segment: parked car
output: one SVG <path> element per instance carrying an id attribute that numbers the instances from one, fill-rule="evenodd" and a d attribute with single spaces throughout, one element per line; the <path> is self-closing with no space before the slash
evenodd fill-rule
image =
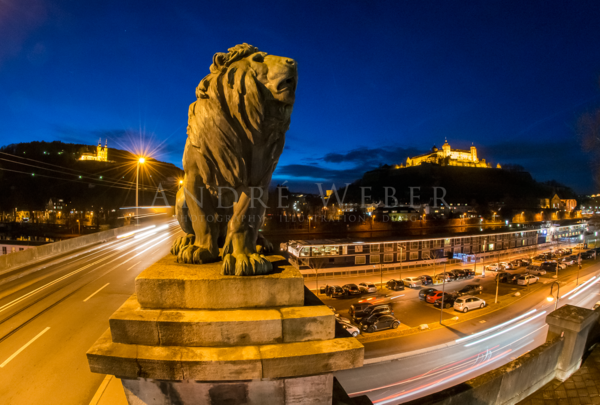
<path id="1" fill-rule="evenodd" d="M 543 269 L 539 266 L 533 265 L 529 266 L 527 268 L 528 273 L 538 275 L 543 275 L 547 274 L 547 271 Z"/>
<path id="2" fill-rule="evenodd" d="M 425 300 L 427 295 L 433 292 L 437 291 L 437 289 L 433 288 L 423 288 L 425 289 L 421 289 L 418 294 L 420 300 Z"/>
<path id="3" fill-rule="evenodd" d="M 521 260 L 522 259 L 516 259 L 510 262 L 513 268 L 518 268 L 522 266 L 523 264 Z"/>
<path id="4" fill-rule="evenodd" d="M 573 254 L 572 253 L 572 249 L 570 248 L 565 248 L 563 249 L 564 253 L 564 254 L 569 255 Z"/>
<path id="5" fill-rule="evenodd" d="M 364 293 L 373 293 L 377 292 L 377 288 L 374 283 L 363 283 L 365 282 L 358 284 L 359 289 Z"/>
<path id="6" fill-rule="evenodd" d="M 403 281 L 401 280 L 390 279 L 386 284 L 387 288 L 394 291 L 403 290 L 405 289 L 405 285 Z"/>
<path id="7" fill-rule="evenodd" d="M 359 303 L 355 304 L 352 304 L 349 309 L 348 313 L 351 318 L 362 317 L 366 308 L 373 306 L 373 304 L 369 303 Z M 358 316 L 354 315 L 358 314 Z"/>
<path id="8" fill-rule="evenodd" d="M 334 298 L 344 297 L 346 295 L 345 292 L 342 287 L 335 285 L 327 287 L 327 296 Z"/>
<path id="9" fill-rule="evenodd" d="M 502 270 L 502 267 L 497 263 L 493 264 L 490 264 L 486 266 L 485 267 L 486 270 L 493 271 L 498 271 Z"/>
<path id="10" fill-rule="evenodd" d="M 418 277 L 407 277 L 403 279 L 405 286 L 407 286 L 410 288 L 414 288 L 421 287 L 422 285 L 421 279 Z"/>
<path id="11" fill-rule="evenodd" d="M 461 289 L 456 292 L 456 295 L 460 297 L 460 296 L 471 295 L 480 295 L 482 292 L 482 286 L 478 285 L 467 285 Z"/>
<path id="12" fill-rule="evenodd" d="M 505 272 L 503 272 L 498 274 L 499 280 L 499 282 L 504 283 L 512 284 L 516 284 L 519 276 L 518 274 L 513 274 Z"/>
<path id="13" fill-rule="evenodd" d="M 444 304 L 444 308 L 449 308 L 453 306 L 455 301 L 458 298 L 454 295 L 449 293 L 445 293 L 443 297 Z M 440 308 L 442 303 L 442 299 L 441 297 L 435 301 L 433 305 L 434 305 L 434 307 Z"/>
<path id="14" fill-rule="evenodd" d="M 558 262 L 557 265 L 560 270 L 563 270 L 567 268 L 567 264 L 562 262 Z"/>
<path id="15" fill-rule="evenodd" d="M 519 276 L 517 284 L 520 285 L 528 285 L 533 284 L 539 281 L 539 277 L 532 275 L 527 274 Z"/>
<path id="16" fill-rule="evenodd" d="M 465 272 L 461 269 L 454 269 L 449 272 L 455 276 L 455 280 L 464 279 L 466 278 L 466 276 Z"/>
<path id="17" fill-rule="evenodd" d="M 460 311 L 465 313 L 471 310 L 485 307 L 486 303 L 485 301 L 477 297 L 467 295 L 467 296 L 460 297 L 455 300 L 453 305 L 455 310 Z"/>
<path id="18" fill-rule="evenodd" d="M 576 261 L 570 257 L 566 257 L 562 259 L 562 263 L 568 266 L 573 265 L 577 262 Z"/>
<path id="19" fill-rule="evenodd" d="M 421 279 L 422 283 L 422 285 L 432 285 L 433 283 L 433 278 L 428 275 L 422 275 L 418 277 Z"/>
<path id="20" fill-rule="evenodd" d="M 463 270 L 465 274 L 466 278 L 470 278 L 475 277 L 475 271 L 470 269 L 467 269 Z"/>
<path id="21" fill-rule="evenodd" d="M 444 277 L 446 278 L 446 282 L 456 281 L 456 277 L 453 273 L 449 272 L 442 272 L 444 273 L 440 273 L 439 276 Z"/>
<path id="22" fill-rule="evenodd" d="M 541 269 L 546 271 L 549 272 L 556 272 L 557 268 L 558 267 L 556 262 L 554 261 L 544 261 L 540 266 Z"/>
<path id="23" fill-rule="evenodd" d="M 588 251 L 581 253 L 580 257 L 581 255 L 582 260 L 585 260 L 595 258 L 596 254 L 595 250 L 590 250 L 592 251 Z"/>
<path id="24" fill-rule="evenodd" d="M 383 314 L 385 315 L 372 316 L 365 320 L 361 321 L 360 326 L 361 330 L 371 333 L 377 331 L 391 328 L 395 329 L 400 326 L 400 321 L 392 315 L 388 314 Z"/>
<path id="25" fill-rule="evenodd" d="M 522 258 L 524 259 L 520 259 L 523 265 L 525 266 L 530 265 L 532 264 L 532 260 L 528 258 Z"/>
<path id="26" fill-rule="evenodd" d="M 361 295 L 361 292 L 359 288 L 356 284 L 347 284 L 342 287 L 347 295 L 351 296 L 356 295 Z"/>
<path id="27" fill-rule="evenodd" d="M 507 262 L 503 262 L 499 263 L 504 269 L 508 270 L 513 269 L 513 267 L 511 263 Z"/>
<path id="28" fill-rule="evenodd" d="M 357 337 L 360 333 L 360 329 L 357 327 L 348 322 L 342 321 L 339 319 L 337 319 L 338 323 L 347 331 L 354 337 Z"/>
<path id="29" fill-rule="evenodd" d="M 395 314 L 390 305 L 384 304 L 372 305 L 374 304 L 369 304 L 369 306 L 365 308 L 360 312 L 354 311 L 352 316 L 353 320 L 357 321 L 362 319 L 366 317 L 369 317 L 380 314 Z"/>
<path id="30" fill-rule="evenodd" d="M 351 323 L 350 319 L 347 318 L 342 316 L 338 313 L 336 313 L 335 316 L 337 321 L 345 322 L 351 324 Z"/>
<path id="31" fill-rule="evenodd" d="M 438 290 L 431 292 L 425 297 L 426 302 L 430 303 L 434 303 L 436 300 L 441 298 L 444 293 L 441 291 L 436 291 Z"/>

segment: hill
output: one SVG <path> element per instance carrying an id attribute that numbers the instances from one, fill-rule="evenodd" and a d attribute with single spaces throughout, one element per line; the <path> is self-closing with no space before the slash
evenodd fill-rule
<path id="1" fill-rule="evenodd" d="M 418 166 L 397 169 L 389 166 L 384 166 L 375 170 L 365 173 L 362 178 L 348 187 L 347 199 L 351 201 L 360 202 L 361 187 L 372 187 L 366 194 L 372 196 L 373 201 L 383 201 L 385 194 L 384 187 L 393 187 L 396 191 L 396 196 L 401 202 L 408 202 L 410 198 L 410 187 L 420 187 L 413 192 L 422 197 L 415 202 L 426 202 L 433 197 L 433 187 L 443 187 L 447 193 L 445 199 L 449 202 L 462 202 L 482 205 L 490 203 L 501 203 L 507 206 L 513 205 L 524 208 L 536 208 L 541 198 L 551 198 L 554 193 L 558 193 L 561 198 L 576 198 L 575 193 L 569 188 L 555 182 L 541 183 L 534 180 L 529 172 L 489 168 L 476 168 L 452 166 L 443 166 L 425 163 Z M 439 190 L 438 197 L 442 195 L 443 191 Z"/>
<path id="2" fill-rule="evenodd" d="M 53 142 L 36 142 L 13 144 L 0 147 L 0 189 L 5 191 L 0 198 L 0 209 L 4 211 L 19 210 L 42 210 L 49 199 L 63 199 L 69 206 L 79 210 L 102 207 L 109 210 L 135 205 L 135 189 L 137 156 L 127 151 L 108 147 L 108 158 L 111 162 L 84 161 L 78 160 L 82 153 L 95 153 L 97 147 L 80 144 L 72 144 L 55 141 Z M 178 179 L 183 178 L 183 171 L 172 164 L 148 158 L 140 169 L 140 205 L 152 203 L 159 183 L 162 184 L 170 204 L 174 204 L 175 195 L 178 185 Z M 156 205 L 164 205 L 162 198 Z"/>

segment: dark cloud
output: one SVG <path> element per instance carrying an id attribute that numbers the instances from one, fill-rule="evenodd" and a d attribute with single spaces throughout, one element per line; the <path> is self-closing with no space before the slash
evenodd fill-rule
<path id="1" fill-rule="evenodd" d="M 424 151 L 414 148 L 405 148 L 394 146 L 375 148 L 362 147 L 354 149 L 344 153 L 328 153 L 319 159 L 328 163 L 354 163 L 363 165 L 367 164 L 371 165 L 386 164 L 396 164 L 404 162 L 406 158 L 424 153 Z"/>

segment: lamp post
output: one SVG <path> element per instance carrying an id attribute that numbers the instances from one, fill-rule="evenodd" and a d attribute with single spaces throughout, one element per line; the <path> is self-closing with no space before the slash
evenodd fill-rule
<path id="1" fill-rule="evenodd" d="M 560 297 L 559 292 L 560 286 L 558 282 L 559 281 L 554 281 L 551 285 L 551 289 L 550 294 L 547 298 L 547 301 L 550 302 L 554 301 L 553 290 L 554 285 L 556 284 L 557 285 L 557 289 L 555 305 L 554 311 L 555 310 L 557 309 L 558 302 Z"/>
<path id="2" fill-rule="evenodd" d="M 141 156 L 138 160 L 137 164 L 136 177 L 136 224 L 140 225 L 139 224 L 139 205 L 138 201 L 139 187 L 139 173 L 140 165 L 144 163 L 145 162 L 145 158 Z"/>
<path id="3" fill-rule="evenodd" d="M 399 279 L 402 280 L 402 264 L 403 250 L 404 250 L 403 246 L 400 246 L 400 266 Z"/>
<path id="4" fill-rule="evenodd" d="M 446 273 L 446 263 L 444 263 L 443 280 L 443 292 L 441 300 L 440 311 L 440 325 L 443 325 L 442 320 L 443 322 L 443 315 L 444 303 L 445 293 Z"/>

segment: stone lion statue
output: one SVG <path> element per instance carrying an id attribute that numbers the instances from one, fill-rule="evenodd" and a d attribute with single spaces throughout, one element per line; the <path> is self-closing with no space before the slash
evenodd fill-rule
<path id="1" fill-rule="evenodd" d="M 271 250 L 273 246 L 258 232 L 264 220 L 269 183 L 285 144 L 285 134 L 289 127 L 297 83 L 297 63 L 294 59 L 270 55 L 246 43 L 229 48 L 229 53 L 218 53 L 214 55 L 209 75 L 202 79 L 196 90 L 197 100 L 189 106 L 187 137 L 183 158 L 184 177 L 183 185 L 177 194 L 176 217 L 186 235 L 174 241 L 171 252 L 176 255 L 178 262 L 199 264 L 219 261 L 219 246 L 223 248 L 221 255 L 223 261 L 222 274 L 231 275 L 268 274 L 273 267 L 262 253 Z"/>

